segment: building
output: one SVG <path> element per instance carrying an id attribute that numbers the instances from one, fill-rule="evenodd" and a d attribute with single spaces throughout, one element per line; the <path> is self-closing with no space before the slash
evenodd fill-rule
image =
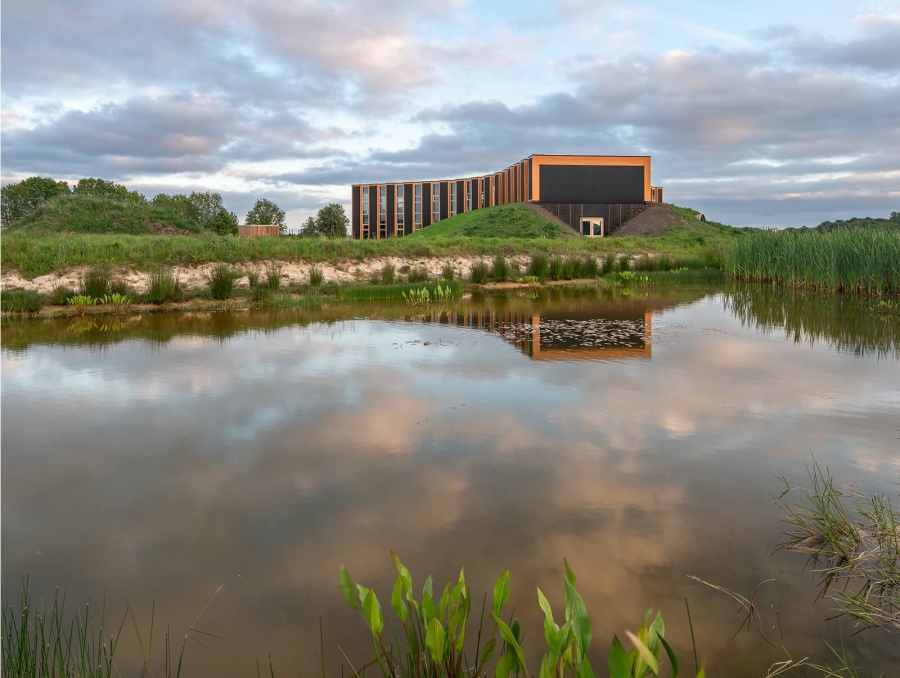
<path id="1" fill-rule="evenodd" d="M 358 239 L 378 239 L 406 235 L 454 215 L 486 207 L 521 202 L 537 203 L 581 234 L 592 237 L 601 237 L 612 233 L 648 203 L 663 201 L 663 188 L 651 186 L 651 160 L 649 156 L 533 155 L 501 171 L 477 177 L 435 181 L 420 181 L 353 185 L 351 191 L 351 235 Z"/>

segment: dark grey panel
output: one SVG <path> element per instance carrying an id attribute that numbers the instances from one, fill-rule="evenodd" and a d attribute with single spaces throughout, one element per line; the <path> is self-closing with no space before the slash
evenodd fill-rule
<path id="1" fill-rule="evenodd" d="M 603 204 L 583 204 L 583 217 L 600 217 L 609 218 L 609 205 Z"/>
<path id="2" fill-rule="evenodd" d="M 395 234 L 396 216 L 396 200 L 395 198 L 396 184 L 387 184 L 386 187 L 387 192 L 386 201 L 387 218 L 386 225 L 387 236 L 390 237 Z"/>
<path id="3" fill-rule="evenodd" d="M 432 224 L 432 196 L 431 183 L 422 183 L 422 216 L 423 220 L 422 222 L 423 228 Z"/>
<path id="4" fill-rule="evenodd" d="M 444 181 L 439 184 L 440 198 L 440 219 L 442 220 L 449 217 L 449 182 Z"/>
<path id="5" fill-rule="evenodd" d="M 414 186 L 411 182 L 404 185 L 404 234 L 409 234 L 413 232 L 414 212 Z"/>
<path id="6" fill-rule="evenodd" d="M 352 190 L 351 205 L 352 203 L 351 216 L 352 237 L 358 239 L 361 237 L 361 186 L 353 186 Z"/>
<path id="7" fill-rule="evenodd" d="M 603 166 L 545 165 L 540 167 L 540 201 L 554 203 L 644 203 L 644 167 L 623 166 Z"/>

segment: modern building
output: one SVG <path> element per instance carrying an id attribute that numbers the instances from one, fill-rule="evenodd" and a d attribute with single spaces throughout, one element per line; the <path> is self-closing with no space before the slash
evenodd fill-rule
<path id="1" fill-rule="evenodd" d="M 501 171 L 481 176 L 447 180 L 362 184 L 352 185 L 351 229 L 353 237 L 359 239 L 378 239 L 406 235 L 458 214 L 486 207 L 521 202 L 537 203 L 582 235 L 593 237 L 609 235 L 651 202 L 663 202 L 663 188 L 651 186 L 651 160 L 648 156 L 533 155 Z"/>

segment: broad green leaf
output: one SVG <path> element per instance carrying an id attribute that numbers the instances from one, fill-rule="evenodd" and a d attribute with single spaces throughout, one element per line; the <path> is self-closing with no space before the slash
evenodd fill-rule
<path id="1" fill-rule="evenodd" d="M 380 634 L 383 629 L 383 619 L 381 607 L 378 601 L 374 590 L 369 590 L 363 602 L 363 611 L 366 618 L 369 622 L 370 627 L 374 635 Z"/>
<path id="2" fill-rule="evenodd" d="M 569 649 L 574 637 L 571 628 L 571 624 L 567 622 L 555 632 L 552 638 L 548 643 L 551 651 L 551 665 L 555 666 L 564 652 Z"/>
<path id="3" fill-rule="evenodd" d="M 510 662 L 510 655 L 502 655 L 498 660 L 495 671 L 495 678 L 508 678 L 511 672 L 509 664 Z"/>
<path id="4" fill-rule="evenodd" d="M 444 618 L 450 598 L 450 583 L 448 582 L 445 587 L 440 598 L 439 607 L 439 616 L 442 620 Z"/>
<path id="5" fill-rule="evenodd" d="M 400 561 L 397 555 L 391 550 L 391 554 L 398 571 L 398 575 L 402 578 L 405 589 L 405 595 L 408 601 L 411 599 L 413 587 L 412 579 L 409 571 Z"/>
<path id="6" fill-rule="evenodd" d="M 596 678 L 594 673 L 591 665 L 586 656 L 582 661 L 578 669 L 578 678 Z"/>
<path id="7" fill-rule="evenodd" d="M 592 635 L 591 625 L 583 599 L 577 591 L 571 581 L 567 580 L 566 585 L 567 597 L 570 601 L 572 627 L 578 646 L 578 650 L 575 662 L 579 662 L 585 657 L 589 647 Z"/>
<path id="8" fill-rule="evenodd" d="M 494 598 L 493 611 L 494 615 L 499 615 L 510 594 L 510 574 L 507 567 L 500 576 L 495 584 L 494 591 Z"/>
<path id="9" fill-rule="evenodd" d="M 552 674 L 548 663 L 548 659 L 546 655 L 542 659 L 539 678 L 552 678 Z"/>
<path id="10" fill-rule="evenodd" d="M 511 628 L 496 615 L 492 612 L 492 616 L 509 651 L 513 652 L 515 657 L 517 666 L 527 675 L 527 671 L 524 659 L 524 654 Z"/>
<path id="11" fill-rule="evenodd" d="M 559 627 L 555 623 L 553 619 L 552 610 L 549 602 L 539 588 L 537 589 L 539 604 L 545 615 L 544 628 L 545 637 L 549 645 L 552 645 L 553 638 Z"/>
<path id="12" fill-rule="evenodd" d="M 345 568 L 341 566 L 339 577 L 340 590 L 345 600 L 355 609 L 359 610 L 359 605 L 353 594 L 353 584 L 349 574 Z"/>
<path id="13" fill-rule="evenodd" d="M 655 677 L 659 675 L 659 666 L 658 661 L 649 648 L 639 637 L 631 632 L 626 630 L 626 634 L 632 642 L 643 660 Z"/>
<path id="14" fill-rule="evenodd" d="M 408 617 L 408 611 L 402 597 L 403 583 L 402 577 L 399 573 L 392 592 L 391 601 L 392 608 L 396 615 L 405 623 Z"/>
<path id="15" fill-rule="evenodd" d="M 659 612 L 649 628 L 648 639 L 648 646 L 654 656 L 659 657 L 660 644 L 659 640 L 664 635 L 665 629 L 661 612 Z"/>
<path id="16" fill-rule="evenodd" d="M 429 594 L 424 594 L 422 601 L 423 624 L 426 628 L 432 618 L 436 617 L 437 613 L 437 609 L 433 600 Z"/>
<path id="17" fill-rule="evenodd" d="M 659 636 L 660 642 L 665 650 L 673 669 L 672 678 L 677 678 L 680 672 L 679 662 L 673 649 L 665 639 L 663 636 Z"/>
<path id="18" fill-rule="evenodd" d="M 485 666 L 492 656 L 496 646 L 496 640 L 492 637 L 485 645 L 482 649 L 480 654 L 479 661 L 480 666 Z"/>
<path id="19" fill-rule="evenodd" d="M 446 636 L 445 631 L 439 620 L 436 617 L 431 619 L 426 632 L 426 638 L 425 642 L 431 654 L 435 664 L 439 665 L 445 660 L 445 646 Z"/>
<path id="20" fill-rule="evenodd" d="M 370 589 L 367 588 L 357 583 L 356 587 L 358 591 L 358 596 L 361 606 L 363 603 L 365 598 L 368 594 Z"/>
<path id="21" fill-rule="evenodd" d="M 567 581 L 571 583 L 574 586 L 576 583 L 576 579 L 575 575 L 571 569 L 566 559 L 564 557 L 564 563 L 566 571 L 566 577 Z"/>
<path id="22" fill-rule="evenodd" d="M 610 651 L 609 660 L 608 664 L 610 673 L 610 678 L 631 678 L 631 663 L 626 652 L 617 635 L 614 635 Z"/>
<path id="23" fill-rule="evenodd" d="M 429 575 L 424 584 L 423 589 L 423 596 L 426 595 L 433 597 L 433 583 L 431 575 Z"/>
<path id="24" fill-rule="evenodd" d="M 518 619 L 514 619 L 513 625 L 511 626 L 511 630 L 515 639 L 517 643 L 521 643 L 521 628 Z"/>

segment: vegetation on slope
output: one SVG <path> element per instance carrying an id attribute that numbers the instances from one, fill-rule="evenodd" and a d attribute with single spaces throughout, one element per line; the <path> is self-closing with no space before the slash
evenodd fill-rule
<path id="1" fill-rule="evenodd" d="M 510 204 L 484 208 L 457 215 L 431 225 L 407 237 L 427 239 L 460 237 L 483 238 L 546 238 L 555 239 L 574 236 L 571 231 L 547 220 L 520 204 Z"/>

